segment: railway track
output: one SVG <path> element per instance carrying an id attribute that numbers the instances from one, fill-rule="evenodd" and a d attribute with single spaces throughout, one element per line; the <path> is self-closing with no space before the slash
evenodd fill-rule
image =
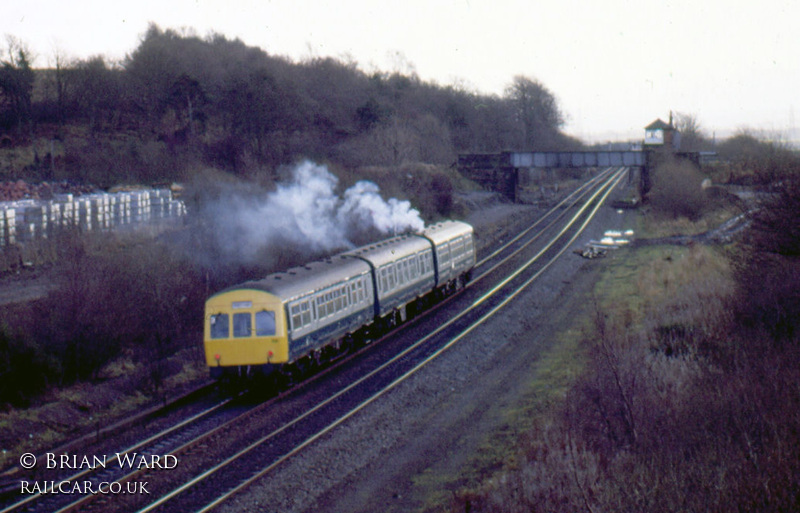
<path id="1" fill-rule="evenodd" d="M 397 340 L 381 351 L 360 351 L 276 398 L 256 405 L 235 397 L 119 453 L 130 455 L 172 455 L 179 464 L 171 469 L 147 464 L 142 468 L 85 470 L 63 479 L 70 483 L 122 483 L 125 487 L 121 493 L 78 494 L 56 493 L 33 494 L 1 511 L 75 511 L 90 508 L 99 511 L 127 511 L 138 508 L 142 511 L 207 511 L 292 457 L 411 376 L 496 313 L 528 286 L 571 244 L 624 174 L 622 169 L 608 169 L 582 186 L 530 227 L 478 262 L 469 292 L 450 299 L 448 308 L 459 313 L 438 327 L 427 326 L 425 320 L 431 313 L 420 315 L 420 322 L 403 325 L 385 338 Z M 149 483 L 145 493 L 124 493 L 130 490 L 128 483 Z M 522 258 L 533 244 L 540 245 L 533 257 Z M 347 360 L 360 359 L 358 366 L 347 365 Z M 477 286 L 490 278 L 494 279 L 490 286 Z M 324 380 L 325 386 L 315 385 Z"/>

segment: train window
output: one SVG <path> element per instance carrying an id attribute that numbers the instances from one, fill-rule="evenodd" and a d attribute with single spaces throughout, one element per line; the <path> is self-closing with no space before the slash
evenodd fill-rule
<path id="1" fill-rule="evenodd" d="M 301 313 L 302 317 L 302 322 L 304 326 L 311 324 L 311 313 L 308 301 L 304 301 L 300 306 Z"/>
<path id="2" fill-rule="evenodd" d="M 299 329 L 301 326 L 301 318 L 300 309 L 299 305 L 296 304 L 291 306 L 290 313 L 291 311 L 291 321 L 293 329 Z"/>
<path id="3" fill-rule="evenodd" d="M 229 318 L 228 314 L 218 314 L 210 316 L 210 334 L 212 339 L 227 338 L 229 337 Z"/>
<path id="4" fill-rule="evenodd" d="M 450 252 L 449 245 L 447 244 L 443 244 L 440 249 L 439 252 L 439 260 L 443 265 L 449 261 L 450 259 Z"/>
<path id="5" fill-rule="evenodd" d="M 339 311 L 341 310 L 343 306 L 341 294 L 339 289 L 338 289 L 334 291 L 334 311 Z"/>
<path id="6" fill-rule="evenodd" d="M 252 333 L 252 315 L 249 313 L 235 313 L 233 316 L 233 336 L 236 338 L 249 337 Z"/>
<path id="7" fill-rule="evenodd" d="M 457 256 L 461 255 L 462 252 L 463 254 L 463 240 L 460 238 L 454 240 L 451 244 L 452 250 L 454 257 Z"/>
<path id="8" fill-rule="evenodd" d="M 274 336 L 276 333 L 275 312 L 263 310 L 255 313 L 256 332 L 256 336 Z"/>
<path id="9" fill-rule="evenodd" d="M 380 285 L 381 291 L 386 291 L 388 288 L 388 271 L 385 267 L 381 269 L 380 276 Z"/>
<path id="10" fill-rule="evenodd" d="M 324 302 L 322 308 L 323 316 L 331 316 L 334 312 L 334 296 L 333 292 L 328 292 L 324 294 Z"/>
<path id="11" fill-rule="evenodd" d="M 359 281 L 356 283 L 358 300 L 360 302 L 364 301 L 365 298 L 364 283 L 363 281 Z"/>

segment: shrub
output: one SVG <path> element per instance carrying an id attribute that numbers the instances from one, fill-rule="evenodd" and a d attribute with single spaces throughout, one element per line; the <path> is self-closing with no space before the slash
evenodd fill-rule
<path id="1" fill-rule="evenodd" d="M 800 334 L 800 222 L 797 217 L 800 210 L 800 177 L 786 177 L 777 196 L 753 215 L 753 222 L 743 254 L 737 265 L 736 273 L 739 290 L 739 313 L 748 326 L 771 333 L 776 338 L 790 340 Z"/>
<path id="2" fill-rule="evenodd" d="M 794 221 L 797 206 L 785 194 L 777 211 L 759 216 L 752 245 L 761 252 L 782 255 L 782 266 L 767 271 L 750 265 L 757 260 L 745 259 L 735 275 L 745 272 L 751 293 L 760 285 L 771 300 L 759 295 L 758 310 L 773 309 L 751 329 L 730 312 L 730 302 L 735 299 L 731 266 L 717 262 L 711 250 L 694 247 L 668 267 L 646 266 L 638 273 L 637 288 L 644 295 L 643 322 L 631 324 L 640 312 L 619 314 L 598 310 L 586 344 L 587 363 L 585 371 L 553 413 L 555 418 L 532 429 L 530 446 L 514 467 L 478 491 L 457 496 L 453 511 L 743 511 L 795 511 L 800 500 L 798 459 L 800 455 L 800 399 L 796 386 L 800 379 L 800 354 L 797 350 L 797 332 L 783 329 L 776 335 L 763 327 L 769 322 L 797 322 L 796 281 L 797 233 L 782 223 Z M 746 298 L 746 307 L 756 298 Z"/>
<path id="3" fill-rule="evenodd" d="M 31 337 L 10 335 L 5 329 L 0 332 L 0 407 L 6 406 L 21 407 L 27 406 L 32 398 L 46 390 L 51 382 L 57 379 L 60 369 L 57 360 L 43 350 Z"/>
<path id="4" fill-rule="evenodd" d="M 205 290 L 203 282 L 177 252 L 149 237 L 132 234 L 73 234 L 59 239 L 60 256 L 56 273 L 60 280 L 55 289 L 39 301 L 19 307 L 7 332 L 24 333 L 25 337 L 0 336 L 0 355 L 8 364 L 8 369 L 0 369 L 0 389 L 5 395 L 0 400 L 17 404 L 46 390 L 50 384 L 63 385 L 78 381 L 96 379 L 101 368 L 124 351 L 145 365 L 152 387 L 157 390 L 165 374 L 164 361 L 178 350 L 197 342 Z M 8 382 L 13 383 L 16 396 L 10 395 Z"/>
<path id="5" fill-rule="evenodd" d="M 695 166 L 685 161 L 671 161 L 658 166 L 653 172 L 653 182 L 649 197 L 652 206 L 657 211 L 675 218 L 682 216 L 694 221 L 700 218 L 708 204 L 708 199 L 701 185 L 703 178 Z"/>

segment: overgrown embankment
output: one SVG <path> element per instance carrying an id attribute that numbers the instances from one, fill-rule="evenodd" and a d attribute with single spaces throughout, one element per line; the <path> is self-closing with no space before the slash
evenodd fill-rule
<path id="1" fill-rule="evenodd" d="M 800 500 L 798 488 L 800 452 L 800 299 L 800 227 L 795 213 L 800 211 L 800 186 L 790 173 L 783 182 L 779 196 L 753 216 L 753 224 L 737 245 L 653 245 L 623 249 L 605 261 L 604 278 L 597 284 L 593 314 L 585 320 L 581 356 L 586 361 L 582 374 L 572 383 L 563 401 L 533 419 L 512 468 L 483 483 L 480 490 L 463 491 L 453 503 L 452 511 L 784 511 L 797 510 Z M 668 224 L 675 220 L 668 212 L 648 211 Z"/>

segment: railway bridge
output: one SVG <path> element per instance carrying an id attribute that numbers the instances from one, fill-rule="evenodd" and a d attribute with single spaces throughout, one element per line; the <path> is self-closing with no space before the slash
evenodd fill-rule
<path id="1" fill-rule="evenodd" d="M 542 170 L 611 167 L 632 167 L 631 179 L 638 180 L 640 192 L 645 195 L 650 187 L 650 171 L 666 158 L 688 159 L 698 165 L 708 156 L 697 152 L 680 152 L 680 132 L 676 130 L 672 123 L 672 113 L 668 123 L 658 119 L 646 127 L 643 144 L 633 144 L 626 150 L 552 151 L 508 151 L 496 153 L 459 154 L 457 165 L 460 172 L 468 178 L 479 183 L 488 189 L 497 191 L 514 201 L 519 200 L 519 192 L 522 176 L 534 174 Z"/>
<path id="2" fill-rule="evenodd" d="M 463 175 L 488 189 L 497 191 L 514 201 L 518 200 L 522 174 L 537 170 L 612 167 L 626 167 L 635 168 L 641 172 L 646 166 L 647 160 L 645 152 L 640 150 L 630 150 L 626 151 L 564 151 L 508 152 L 473 154 L 462 154 L 458 156 L 458 169 Z"/>

